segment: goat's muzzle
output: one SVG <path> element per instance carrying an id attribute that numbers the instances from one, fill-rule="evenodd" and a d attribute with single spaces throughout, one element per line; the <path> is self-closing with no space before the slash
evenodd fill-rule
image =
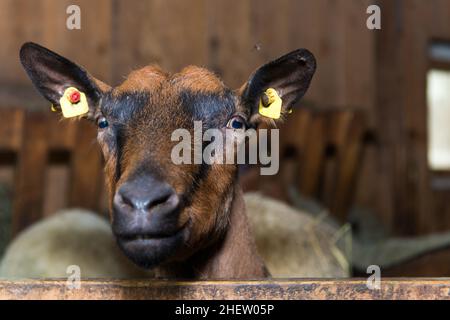
<path id="1" fill-rule="evenodd" d="M 117 190 L 113 200 L 113 231 L 120 247 L 129 258 L 141 267 L 149 268 L 164 262 L 174 255 L 186 238 L 187 224 L 179 221 L 181 210 L 179 197 L 172 187 L 166 183 L 157 180 L 149 176 L 142 176 L 124 183 Z"/>

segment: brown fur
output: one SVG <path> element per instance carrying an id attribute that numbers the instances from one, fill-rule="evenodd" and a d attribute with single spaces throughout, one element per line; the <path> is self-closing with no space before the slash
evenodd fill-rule
<path id="1" fill-rule="evenodd" d="M 154 91 L 160 86 L 162 82 L 166 80 L 168 76 L 158 65 L 150 65 L 143 68 L 131 72 L 124 82 L 120 86 L 115 89 L 115 93 L 127 92 L 140 91 Z"/>
<path id="2" fill-rule="evenodd" d="M 147 160 L 149 148 L 157 148 L 152 160 L 158 164 L 164 179 L 174 187 L 178 194 L 183 194 L 196 183 L 193 179 L 198 169 L 197 165 L 173 165 L 170 160 L 170 152 L 173 146 L 170 142 L 170 132 L 179 127 L 189 127 L 183 120 L 175 117 L 179 95 L 183 90 L 197 94 L 201 92 L 222 95 L 227 88 L 214 74 L 205 69 L 191 66 L 172 76 L 166 74 L 153 65 L 133 72 L 121 85 L 112 89 L 113 96 L 140 91 L 145 91 L 152 97 L 149 105 L 144 108 L 141 117 L 145 120 L 141 125 L 130 127 L 125 123 L 133 138 L 123 147 L 122 164 L 122 173 L 119 180 L 115 180 L 117 165 L 117 158 L 105 138 L 99 135 L 99 139 L 106 161 L 105 169 L 110 198 L 110 207 L 114 195 L 123 182 L 127 181 L 138 170 L 138 166 Z M 236 277 L 247 276 L 259 277 L 267 275 L 262 263 L 255 253 L 249 254 L 255 247 L 249 236 L 248 224 L 242 204 L 240 192 L 237 192 L 239 196 L 234 202 L 234 191 L 237 187 L 235 165 L 211 165 L 209 173 L 192 196 L 191 204 L 185 208 L 179 218 L 179 226 L 190 223 L 190 235 L 183 250 L 177 254 L 177 262 L 189 257 L 199 265 L 199 271 L 194 271 L 195 267 L 175 273 L 186 275 L 193 272 L 193 277 L 210 277 L 223 278 L 224 273 L 231 276 L 235 272 Z M 159 128 L 158 136 L 149 138 L 148 131 L 151 124 L 151 119 L 156 118 L 167 125 Z M 237 269 L 228 263 L 223 263 L 221 259 L 232 259 L 236 253 L 235 261 L 248 262 Z M 172 261 L 167 267 L 160 268 L 161 275 L 174 270 L 181 270 L 174 265 L 184 265 Z M 231 252 L 224 243 L 233 244 Z M 241 259 L 244 252 L 248 259 Z M 235 202 L 241 204 L 231 206 Z"/>
<path id="3" fill-rule="evenodd" d="M 194 66 L 189 66 L 182 69 L 180 73 L 174 75 L 172 84 L 181 88 L 188 89 L 194 92 L 201 93 L 216 93 L 220 94 L 226 87 L 222 81 L 214 74 L 208 70 L 200 67 Z"/>

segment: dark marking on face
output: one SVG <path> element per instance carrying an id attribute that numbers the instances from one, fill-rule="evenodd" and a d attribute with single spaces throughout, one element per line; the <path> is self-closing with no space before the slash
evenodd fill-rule
<path id="1" fill-rule="evenodd" d="M 152 184 L 167 184 L 172 187 L 179 200 L 173 214 L 177 219 L 169 219 L 168 216 L 157 218 L 162 222 L 157 225 L 173 230 L 175 225 L 187 225 L 181 239 L 177 234 L 177 242 L 170 238 L 170 254 L 163 250 L 164 244 L 150 252 L 148 248 L 134 252 L 139 246 L 124 244 L 127 240 L 121 246 L 132 260 L 143 266 L 153 265 L 167 260 L 185 257 L 200 249 L 224 230 L 227 220 L 219 208 L 223 205 L 233 186 L 237 171 L 234 165 L 224 166 L 209 165 L 205 163 L 176 165 L 171 162 L 171 150 L 175 143 L 171 141 L 171 133 L 177 129 L 187 129 L 193 138 L 194 121 L 202 121 L 204 131 L 208 129 L 224 129 L 235 111 L 238 100 L 233 91 L 226 87 L 211 73 L 203 69 L 195 68 L 193 73 L 200 74 L 209 80 L 216 79 L 216 85 L 210 86 L 208 90 L 200 90 L 192 74 L 181 73 L 169 76 L 154 87 L 146 83 L 146 79 L 133 80 L 134 85 L 141 85 L 130 92 L 130 78 L 120 86 L 113 88 L 103 95 L 97 116 L 106 118 L 110 126 L 99 131 L 99 142 L 108 153 L 104 153 L 106 160 L 115 166 L 107 166 L 111 196 L 110 204 L 114 231 L 130 228 L 137 223 L 138 213 L 125 212 L 123 208 L 114 203 L 114 199 L 123 186 L 135 185 L 136 190 L 141 188 L 136 181 L 142 184 L 140 177 L 152 177 Z M 155 218 L 150 215 L 144 224 L 151 226 Z M 203 141 L 203 148 L 209 143 Z M 136 72 L 141 75 L 148 73 Z M 120 222 L 122 226 L 114 225 Z M 124 216 L 130 217 L 127 221 Z"/>
<path id="2" fill-rule="evenodd" d="M 132 120 L 134 115 L 140 110 L 148 106 L 149 100 L 150 92 L 137 91 L 131 92 L 119 92 L 117 93 L 113 90 L 111 90 L 102 97 L 100 109 L 102 115 L 108 116 L 108 118 L 112 119 L 119 123 L 124 124 L 127 122 Z"/>
<path id="3" fill-rule="evenodd" d="M 219 93 L 198 93 L 187 90 L 180 93 L 181 102 L 183 106 L 183 108 L 194 121 L 202 121 L 204 130 L 214 128 L 220 129 L 226 125 L 225 121 L 231 117 L 235 110 L 236 98 L 231 90 L 227 89 Z"/>

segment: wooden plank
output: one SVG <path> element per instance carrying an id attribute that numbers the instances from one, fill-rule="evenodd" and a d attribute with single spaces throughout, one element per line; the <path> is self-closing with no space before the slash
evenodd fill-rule
<path id="1" fill-rule="evenodd" d="M 329 124 L 327 128 L 327 139 L 330 144 L 334 145 L 338 149 L 343 147 L 347 141 L 348 137 L 348 131 L 351 126 L 353 121 L 354 121 L 354 117 L 355 111 L 351 110 L 344 110 L 342 111 L 328 112 Z"/>
<path id="2" fill-rule="evenodd" d="M 287 148 L 293 148 L 296 150 L 297 156 L 301 155 L 304 151 L 306 145 L 310 137 L 309 131 L 312 118 L 312 114 L 311 110 L 298 108 L 300 109 L 294 109 L 292 114 L 288 117 L 287 121 L 279 125 L 280 131 L 280 151 L 283 151 Z"/>
<path id="3" fill-rule="evenodd" d="M 70 185 L 69 177 L 70 175 L 70 169 L 67 163 L 54 163 L 50 162 L 47 167 L 46 174 L 46 180 L 43 205 L 42 213 L 42 217 L 46 217 L 52 215 L 56 213 L 60 210 L 67 208 L 67 200 L 69 192 L 68 192 Z"/>
<path id="4" fill-rule="evenodd" d="M 347 221 L 347 217 L 348 209 L 352 201 L 356 182 L 356 177 L 361 162 L 362 156 L 364 121 L 362 116 L 356 113 L 353 117 L 351 125 L 347 133 L 346 144 L 340 148 L 338 155 L 339 159 L 338 172 L 336 182 L 334 199 L 330 210 L 343 222 Z"/>
<path id="5" fill-rule="evenodd" d="M 401 52 L 408 52 L 407 56 L 402 54 L 398 71 L 407 81 L 402 81 L 402 88 L 397 94 L 401 101 L 398 105 L 403 116 L 400 136 L 402 140 L 397 148 L 403 152 L 398 159 L 395 169 L 403 174 L 401 178 L 403 184 L 399 196 L 400 213 L 396 214 L 396 225 L 404 228 L 403 233 L 415 234 L 442 231 L 448 230 L 449 225 L 445 225 L 443 217 L 439 217 L 439 212 L 433 212 L 431 198 L 428 160 L 427 153 L 427 105 L 426 88 L 427 82 L 426 77 L 429 63 L 427 55 L 427 45 L 433 36 L 428 26 L 433 24 L 434 20 L 426 20 L 430 6 L 419 2 L 415 3 L 405 1 L 402 6 L 403 24 L 403 31 L 395 48 Z M 416 23 L 426 27 L 416 28 Z M 412 62 L 415 68 L 410 67 Z M 400 51 L 397 47 L 401 44 Z M 409 28 L 412 24 L 415 28 Z M 405 171 L 400 172 L 400 168 Z M 449 213 L 444 211 L 443 214 Z"/>
<path id="6" fill-rule="evenodd" d="M 402 81 L 397 69 L 401 63 L 403 55 L 402 51 L 398 49 L 399 43 L 398 38 L 401 33 L 399 29 L 398 20 L 401 16 L 400 7 L 391 1 L 380 0 L 380 4 L 383 8 L 383 32 L 376 33 L 377 40 L 376 53 L 377 64 L 376 73 L 376 81 L 379 87 L 384 89 L 377 91 L 376 106 L 377 135 L 379 140 L 379 146 L 377 154 L 377 161 L 378 177 L 375 190 L 378 196 L 373 204 L 380 219 L 387 228 L 398 232 L 394 220 L 396 215 L 404 215 L 397 206 L 398 201 L 406 200 L 401 198 L 401 184 L 404 177 L 404 170 L 400 168 L 400 172 L 396 172 L 393 163 L 397 161 L 398 148 L 403 148 L 403 142 L 399 140 L 403 119 L 400 109 L 399 93 Z"/>
<path id="7" fill-rule="evenodd" d="M 215 0 L 206 2 L 207 13 L 208 39 L 209 44 L 208 51 L 208 64 L 210 68 L 220 75 L 226 84 L 232 88 L 238 88 L 246 82 L 251 74 L 258 66 L 260 62 L 260 53 L 255 46 L 257 43 L 252 34 L 252 22 L 251 20 L 252 4 L 251 0 L 245 0 L 239 1 L 239 7 L 231 1 L 225 0 Z"/>
<path id="8" fill-rule="evenodd" d="M 77 134 L 80 121 L 72 119 L 66 119 L 62 118 L 61 114 L 57 114 L 48 112 L 49 151 L 63 156 L 55 163 L 49 163 L 46 175 L 46 179 L 44 203 L 42 213 L 43 216 L 49 216 L 68 206 L 71 202 L 69 200 L 72 183 L 71 178 L 78 173 L 72 174 L 71 160 L 75 157 L 79 143 L 77 144 Z M 73 201 L 78 208 L 82 206 L 79 199 Z M 94 187 L 100 182 L 93 180 L 92 184 Z M 92 200 L 87 204 L 92 206 Z M 95 193 L 89 195 L 95 197 Z M 78 182 L 75 187 L 79 187 Z M 85 120 L 81 120 L 83 123 Z"/>
<path id="9" fill-rule="evenodd" d="M 345 1 L 338 1 L 336 9 L 340 14 L 337 25 L 341 28 L 328 33 L 328 37 L 338 37 L 337 48 L 338 53 L 332 52 L 334 59 L 342 55 L 342 59 L 334 60 L 337 65 L 337 70 L 339 77 L 336 83 L 339 93 L 339 99 L 332 104 L 338 104 L 338 101 L 342 101 L 342 105 L 354 109 L 365 110 L 368 114 L 369 120 L 372 120 L 372 115 L 376 106 L 374 102 L 376 90 L 374 73 L 376 68 L 375 59 L 376 31 L 370 30 L 366 27 L 366 21 L 368 16 L 366 13 L 367 8 L 375 2 L 371 0 Z M 328 14 L 337 15 L 333 10 L 328 10 Z"/>
<path id="10" fill-rule="evenodd" d="M 69 290 L 65 280 L 6 281 L 0 281 L 0 299 L 36 299 L 41 300 L 52 299 L 99 299 L 103 300 L 156 299 L 178 300 L 180 299 L 237 300 L 377 300 L 384 299 L 388 300 L 421 299 L 425 300 L 450 299 L 450 279 L 429 279 L 423 278 L 421 279 L 382 279 L 380 290 L 372 290 L 367 287 L 365 279 L 333 280 L 310 280 L 306 279 L 286 280 L 251 281 L 199 281 L 195 282 L 181 281 L 159 281 L 155 280 L 141 281 L 122 280 L 102 281 L 82 281 L 80 289 Z"/>
<path id="11" fill-rule="evenodd" d="M 325 136 L 325 119 L 319 115 L 315 113 L 310 125 L 309 139 L 306 147 L 301 157 L 301 167 L 299 185 L 300 192 L 307 196 L 314 196 L 318 190 L 320 180 L 323 167 L 324 153 L 325 145 L 326 141 Z"/>
<path id="12" fill-rule="evenodd" d="M 252 33 L 247 45 L 249 50 L 256 44 L 259 50 L 255 50 L 257 55 L 253 58 L 254 62 L 261 66 L 267 62 L 298 48 L 297 43 L 291 41 L 289 36 L 290 26 L 290 22 L 287 18 L 292 10 L 292 0 L 280 0 L 276 1 L 268 0 L 251 0 L 251 7 L 249 19 Z M 247 79 L 241 79 L 242 82 Z M 246 23 L 242 21 L 239 23 Z"/>
<path id="13" fill-rule="evenodd" d="M 48 113 L 48 117 L 49 137 L 48 135 L 49 143 L 49 147 L 53 150 L 70 150 L 76 146 L 76 136 L 79 120 L 64 119 L 61 114 L 50 113 L 50 110 Z"/>
<path id="14" fill-rule="evenodd" d="M 315 56 L 319 67 L 305 96 L 305 101 L 311 102 L 318 106 L 335 104 L 337 100 L 337 90 L 336 86 L 337 74 L 335 70 L 338 61 L 342 61 L 342 57 L 336 54 L 336 44 L 333 42 L 336 37 L 336 22 L 333 11 L 335 6 L 340 6 L 336 2 L 323 0 L 317 0 L 315 1 L 292 1 L 292 6 L 285 19 L 290 22 L 290 30 L 287 35 L 291 41 L 292 45 L 298 48 L 306 48 L 312 52 Z"/>
<path id="15" fill-rule="evenodd" d="M 101 191 L 103 184 L 103 180 L 101 175 L 102 169 L 101 156 L 99 147 L 96 141 L 96 128 L 90 123 L 86 121 L 80 121 L 77 126 L 76 143 L 72 151 L 70 189 L 69 202 L 68 207 L 81 207 L 98 211 L 99 209 L 101 197 Z"/>
<path id="16" fill-rule="evenodd" d="M 152 0 L 114 0 L 113 5 L 114 18 L 112 31 L 114 48 L 112 52 L 114 64 L 114 82 L 119 82 L 132 70 L 153 63 L 159 64 L 163 68 L 171 72 L 179 71 L 183 67 L 191 64 L 198 65 L 207 65 L 208 45 L 207 37 L 206 0 L 185 1 L 181 0 L 170 1 Z"/>
<path id="17" fill-rule="evenodd" d="M 45 171 L 47 162 L 48 148 L 48 128 L 45 114 L 32 112 L 26 114 L 24 132 L 23 143 L 18 155 L 18 163 L 15 187 L 13 209 L 12 230 L 14 236 L 23 229 L 41 218 L 43 205 L 45 177 Z"/>
<path id="18" fill-rule="evenodd" d="M 377 171 L 377 158 L 378 152 L 376 143 L 373 141 L 365 141 L 364 148 L 362 153 L 361 166 L 359 170 L 355 184 L 355 192 L 352 205 L 359 208 L 367 208 L 373 213 L 377 208 L 376 204 L 379 198 L 377 192 L 377 186 L 376 182 L 378 178 Z"/>
<path id="19" fill-rule="evenodd" d="M 326 146 L 324 171 L 321 192 L 320 198 L 327 208 L 332 208 L 336 190 L 336 186 L 339 170 L 340 169 L 339 156 L 346 143 L 348 137 L 348 133 L 353 117 L 353 111 L 348 110 L 346 111 L 327 112 L 322 115 L 326 117 Z"/>
<path id="20" fill-rule="evenodd" d="M 19 109 L 4 109 L 1 114 L 0 121 L 0 149 L 8 150 L 17 152 L 20 148 L 22 141 L 22 134 L 24 118 L 24 114 L 23 110 Z"/>

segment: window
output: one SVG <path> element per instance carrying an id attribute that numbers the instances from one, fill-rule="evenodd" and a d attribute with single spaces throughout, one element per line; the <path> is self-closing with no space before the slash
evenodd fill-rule
<path id="1" fill-rule="evenodd" d="M 432 63 L 427 75 L 427 94 L 428 116 L 428 160 L 429 168 L 436 171 L 450 170 L 450 43 L 434 43 L 430 46 L 429 53 Z"/>

